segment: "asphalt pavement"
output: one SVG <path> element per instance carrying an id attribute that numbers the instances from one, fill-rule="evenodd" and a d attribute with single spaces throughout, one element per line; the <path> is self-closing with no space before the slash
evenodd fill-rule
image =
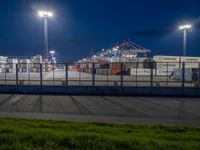
<path id="1" fill-rule="evenodd" d="M 22 95 L 0 94 L 0 117 L 12 117 L 38 119 L 51 119 L 73 121 L 94 122 L 117 123 L 149 124 L 179 125 L 183 125 L 200 126 L 200 98 L 178 97 L 128 97 L 106 96 L 69 96 L 47 95 Z"/>

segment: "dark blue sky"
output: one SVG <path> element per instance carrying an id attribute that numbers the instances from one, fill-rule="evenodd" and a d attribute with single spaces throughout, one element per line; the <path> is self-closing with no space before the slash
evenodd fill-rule
<path id="1" fill-rule="evenodd" d="M 200 0 L 140 0 L 42 0 L 0 0 L 0 55 L 7 55 L 28 56 L 38 54 L 43 54 L 43 22 L 37 15 L 37 11 L 47 7 L 55 13 L 55 17 L 49 21 L 49 47 L 56 50 L 59 63 L 60 62 L 70 62 L 86 56 L 91 52 L 91 49 L 97 51 L 103 48 L 107 48 L 111 47 L 116 43 L 129 38 L 133 41 L 143 46 L 152 50 L 152 55 L 181 55 L 182 49 L 182 33 L 176 28 L 181 24 L 187 22 L 194 24 L 194 28 L 188 33 L 188 47 L 187 54 L 191 56 L 200 56 Z"/>

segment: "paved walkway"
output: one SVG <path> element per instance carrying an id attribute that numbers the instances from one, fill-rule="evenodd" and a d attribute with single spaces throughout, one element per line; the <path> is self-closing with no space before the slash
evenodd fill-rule
<path id="1" fill-rule="evenodd" d="M 48 119 L 52 119 L 74 121 L 84 121 L 88 122 L 92 121 L 114 123 L 136 123 L 141 124 L 145 123 L 152 124 L 183 125 L 193 125 L 197 126 L 200 125 L 200 98 L 184 98 L 162 97 L 120 97 L 98 96 L 59 96 L 51 95 L 53 96 L 33 95 L 18 95 L 0 94 L 0 117 L 14 117 L 27 118 Z"/>

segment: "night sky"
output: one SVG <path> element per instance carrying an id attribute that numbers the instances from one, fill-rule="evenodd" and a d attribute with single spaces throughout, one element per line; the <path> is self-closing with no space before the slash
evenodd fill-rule
<path id="1" fill-rule="evenodd" d="M 191 22 L 194 26 L 192 30 L 188 32 L 188 40 L 187 55 L 192 56 L 200 56 L 200 0 L 114 0 L 42 0 L 0 0 L 0 55 L 25 56 L 29 56 L 39 54 L 43 54 L 43 24 L 42 19 L 37 16 L 37 11 L 45 8 L 54 12 L 55 17 L 49 20 L 49 49 L 56 49 L 56 57 L 58 58 L 58 62 L 71 62 L 89 55 L 93 49 L 94 52 L 101 50 L 103 48 L 109 48 L 119 42 L 130 38 L 132 41 L 152 50 L 151 55 L 182 55 L 182 32 L 178 30 L 178 26 L 183 23 Z"/>

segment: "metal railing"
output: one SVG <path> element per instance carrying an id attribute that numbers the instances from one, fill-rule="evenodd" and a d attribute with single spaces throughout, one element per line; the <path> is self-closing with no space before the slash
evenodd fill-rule
<path id="1" fill-rule="evenodd" d="M 186 62 L 182 63 L 178 62 L 137 62 L 115 63 L 106 63 L 83 63 L 74 65 L 74 64 L 35 64 L 0 64 L 0 85 L 10 85 L 25 86 L 29 85 L 46 86 L 110 86 L 133 87 L 185 87 L 198 88 L 200 84 L 200 62 Z"/>

